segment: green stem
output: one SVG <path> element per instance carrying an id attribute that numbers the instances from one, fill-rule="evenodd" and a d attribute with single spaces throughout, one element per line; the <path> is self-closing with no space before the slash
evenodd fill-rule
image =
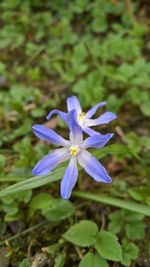
<path id="1" fill-rule="evenodd" d="M 40 227 L 48 224 L 48 222 L 44 222 L 37 224 L 23 231 L 16 234 L 17 235 L 11 236 L 11 237 L 1 241 L 0 244 L 0 246 L 2 246 L 6 244 L 6 242 L 8 242 L 16 239 L 17 238 L 18 238 L 25 235 L 30 232 Z"/>
<path id="2" fill-rule="evenodd" d="M 136 212 L 143 214 L 147 216 L 150 216 L 150 207 L 149 207 L 145 205 L 136 203 L 136 202 L 125 200 L 118 198 L 116 198 L 101 194 L 100 195 L 92 194 L 93 193 L 79 192 L 77 191 L 73 193 L 73 196 L 89 200 L 92 200 L 98 202 L 103 203 L 120 208 L 126 209 L 131 211 Z"/>

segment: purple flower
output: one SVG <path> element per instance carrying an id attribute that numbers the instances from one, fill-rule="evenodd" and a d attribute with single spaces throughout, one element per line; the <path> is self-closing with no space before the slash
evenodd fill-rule
<path id="1" fill-rule="evenodd" d="M 76 112 L 76 120 L 79 126 L 81 127 L 82 131 L 86 132 L 87 134 L 91 136 L 97 134 L 99 135 L 99 132 L 95 131 L 89 127 L 94 126 L 95 126 L 103 124 L 107 124 L 111 121 L 117 118 L 116 114 L 115 114 L 111 112 L 106 112 L 98 117 L 97 119 L 91 119 L 92 116 L 96 113 L 97 109 L 105 105 L 106 103 L 105 101 L 100 103 L 96 105 L 92 108 L 86 113 L 83 112 L 79 102 L 76 96 L 72 96 L 67 99 L 67 108 L 69 113 L 71 110 L 75 110 Z M 66 123 L 67 121 L 67 113 L 57 110 L 53 110 L 48 114 L 47 119 L 49 120 L 53 114 L 58 114 Z"/>
<path id="2" fill-rule="evenodd" d="M 81 128 L 76 122 L 76 114 L 75 110 L 71 110 L 66 117 L 67 122 L 69 126 L 70 134 L 70 141 L 66 140 L 52 130 L 41 125 L 34 125 L 32 129 L 36 136 L 43 140 L 47 141 L 53 144 L 57 144 L 62 146 L 63 148 L 56 149 L 38 162 L 32 171 L 33 175 L 45 175 L 49 173 L 61 163 L 69 159 L 69 163 L 61 182 L 61 194 L 62 198 L 67 199 L 71 196 L 72 189 L 75 185 L 77 180 L 78 174 L 77 162 L 82 166 L 87 173 L 97 181 L 106 183 L 110 183 L 112 181 L 110 177 L 107 173 L 105 169 L 97 159 L 90 153 L 85 149 L 90 148 L 100 148 L 104 146 L 110 139 L 114 135 L 112 134 L 98 135 L 94 135 L 90 137 L 83 141 L 83 133 Z"/>

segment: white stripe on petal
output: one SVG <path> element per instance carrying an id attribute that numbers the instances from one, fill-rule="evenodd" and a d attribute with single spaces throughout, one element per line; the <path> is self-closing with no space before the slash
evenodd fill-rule
<path id="1" fill-rule="evenodd" d="M 96 119 L 87 119 L 86 121 L 86 125 L 89 126 L 95 126 L 103 124 L 107 124 L 111 121 L 117 118 L 116 114 L 115 114 L 111 112 L 106 112 L 100 116 Z"/>
<path id="2" fill-rule="evenodd" d="M 77 164 L 76 157 L 71 157 L 69 164 L 62 179 L 61 184 L 61 194 L 62 198 L 66 199 L 70 198 L 72 190 L 73 189 L 75 185 L 77 180 L 78 174 Z"/>
<path id="3" fill-rule="evenodd" d="M 91 147 L 92 148 L 101 148 L 106 144 L 107 144 L 109 140 L 113 137 L 113 134 L 108 134 L 110 133 L 103 135 L 94 135 L 90 137 L 89 137 L 83 141 L 80 145 L 81 149 L 86 149 Z"/>
<path id="4" fill-rule="evenodd" d="M 35 175 L 45 175 L 49 173 L 61 163 L 69 159 L 70 155 L 69 150 L 66 148 L 59 148 L 61 149 L 57 149 L 45 156 L 38 162 L 32 171 L 32 174 Z"/>
<path id="5" fill-rule="evenodd" d="M 79 100 L 78 99 L 76 96 L 70 96 L 72 97 L 68 97 L 67 101 L 67 105 L 68 111 L 70 111 L 74 109 L 77 113 L 77 115 L 81 114 L 82 112 L 82 111 Z"/>
<path id="6" fill-rule="evenodd" d="M 47 141 L 53 144 L 59 144 L 63 146 L 67 146 L 69 145 L 69 141 L 65 140 L 64 138 L 59 135 L 54 131 L 53 130 L 42 125 L 37 124 L 32 127 L 32 130 L 37 137 L 42 140 Z"/>
<path id="7" fill-rule="evenodd" d="M 88 152 L 84 150 L 78 155 L 78 157 L 77 158 L 79 162 L 79 163 L 89 175 L 97 181 L 107 183 L 111 183 L 112 179 L 111 178 L 108 174 L 105 169 L 97 159 Z"/>
<path id="8" fill-rule="evenodd" d="M 83 132 L 80 126 L 78 125 L 76 115 L 77 115 L 75 110 L 70 110 L 72 111 L 68 112 L 67 118 L 67 122 L 70 130 L 70 140 L 72 144 L 77 144 L 78 146 L 83 139 Z"/>

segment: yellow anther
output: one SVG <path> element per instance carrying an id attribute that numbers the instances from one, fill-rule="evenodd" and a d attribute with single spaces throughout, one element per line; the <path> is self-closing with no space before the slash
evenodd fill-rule
<path id="1" fill-rule="evenodd" d="M 71 156 L 76 156 L 78 151 L 78 146 L 73 146 L 69 148 L 69 153 L 70 151 Z"/>
<path id="2" fill-rule="evenodd" d="M 78 119 L 77 117 L 78 122 L 82 124 L 84 120 L 84 117 L 85 113 L 83 111 L 78 117 Z"/>

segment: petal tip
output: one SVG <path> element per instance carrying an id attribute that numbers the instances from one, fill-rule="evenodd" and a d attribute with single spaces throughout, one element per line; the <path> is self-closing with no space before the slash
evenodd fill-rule
<path id="1" fill-rule="evenodd" d="M 112 183 L 112 178 L 110 176 L 107 181 L 107 183 Z"/>
<path id="2" fill-rule="evenodd" d="M 32 125 L 32 130 L 34 134 L 36 130 L 35 124 L 33 127 Z"/>
<path id="3" fill-rule="evenodd" d="M 50 115 L 48 114 L 46 117 L 47 121 L 48 120 L 50 119 Z"/>
<path id="4" fill-rule="evenodd" d="M 36 176 L 38 174 L 35 168 L 33 168 L 32 173 L 33 176 Z"/>
<path id="5" fill-rule="evenodd" d="M 114 136 L 114 133 L 109 133 L 111 134 L 108 134 L 110 139 Z"/>
<path id="6" fill-rule="evenodd" d="M 37 129 L 39 126 L 40 125 L 36 124 L 32 126 L 32 130 L 37 130 Z"/>
<path id="7" fill-rule="evenodd" d="M 64 193 L 65 192 L 61 192 L 61 196 L 64 200 L 68 200 L 70 198 L 70 194 L 66 194 L 66 192 Z"/>
<path id="8" fill-rule="evenodd" d="M 114 119 L 117 119 L 118 116 L 114 113 Z"/>

